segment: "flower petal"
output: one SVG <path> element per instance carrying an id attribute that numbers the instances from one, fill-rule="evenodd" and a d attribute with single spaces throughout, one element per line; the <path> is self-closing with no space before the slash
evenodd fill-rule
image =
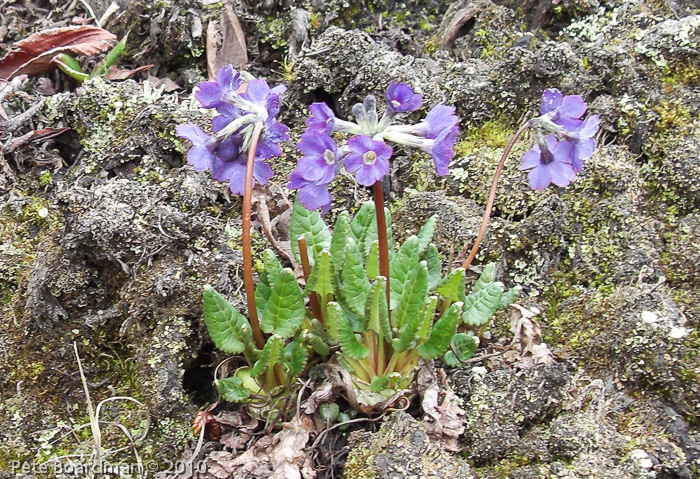
<path id="1" fill-rule="evenodd" d="M 536 144 L 533 148 L 524 154 L 519 170 L 528 170 L 536 167 L 541 164 L 541 148 Z"/>
<path id="2" fill-rule="evenodd" d="M 534 190 L 542 191 L 546 189 L 551 183 L 551 176 L 548 168 L 544 165 L 540 165 L 529 172 L 528 177 L 530 187 Z"/>
<path id="3" fill-rule="evenodd" d="M 585 112 L 587 108 L 587 105 L 581 96 L 577 95 L 568 95 L 564 96 L 559 107 L 559 111 L 561 116 L 565 117 L 574 118 L 580 118 Z"/>
<path id="4" fill-rule="evenodd" d="M 557 108 L 562 102 L 563 95 L 558 89 L 554 88 L 550 88 L 544 90 L 542 97 L 541 114 L 545 114 Z"/>

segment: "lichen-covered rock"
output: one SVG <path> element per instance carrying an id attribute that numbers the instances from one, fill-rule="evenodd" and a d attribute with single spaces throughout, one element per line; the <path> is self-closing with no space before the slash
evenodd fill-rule
<path id="1" fill-rule="evenodd" d="M 469 468 L 460 458 L 445 451 L 441 444 L 431 441 L 420 423 L 404 412 L 396 412 L 388 416 L 377 433 L 361 432 L 352 433 L 350 439 L 351 448 L 344 470 L 345 476 L 349 479 L 376 479 L 423 478 L 427 479 L 451 477 L 467 478 L 472 476 Z"/>
<path id="2" fill-rule="evenodd" d="M 560 306 L 556 320 L 556 335 L 568 338 L 564 347 L 575 350 L 586 360 L 601 357 L 604 361 L 592 363 L 589 368 L 613 371 L 617 380 L 636 389 L 641 387 L 655 391 L 668 401 L 673 408 L 692 417 L 700 413 L 700 388 L 697 382 L 686 379 L 700 376 L 700 362 L 695 350 L 695 342 L 690 325 L 664 286 L 642 284 L 636 287 L 619 285 L 610 295 L 587 291 L 568 299 Z"/>
<path id="3" fill-rule="evenodd" d="M 513 451 L 518 446 L 520 435 L 526 430 L 534 425 L 545 421 L 561 409 L 569 381 L 569 374 L 563 366 L 553 363 L 540 369 L 523 370 L 514 373 L 504 369 L 489 371 L 484 367 L 475 368 L 466 375 L 461 375 L 455 379 L 455 391 L 465 401 L 462 407 L 466 412 L 466 429 L 463 439 L 467 456 L 471 462 L 481 465 L 494 462 Z"/>

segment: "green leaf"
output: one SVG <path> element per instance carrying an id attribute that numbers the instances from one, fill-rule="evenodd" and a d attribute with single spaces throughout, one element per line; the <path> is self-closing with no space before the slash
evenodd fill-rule
<path id="1" fill-rule="evenodd" d="M 366 297 L 370 288 L 370 284 L 362 264 L 362 258 L 360 254 L 356 240 L 352 238 L 348 238 L 347 244 L 345 250 L 346 255 L 344 264 L 341 273 L 342 286 L 341 288 L 343 300 L 352 311 L 358 315 L 363 315 Z"/>
<path id="2" fill-rule="evenodd" d="M 262 351 L 258 360 L 251 369 L 251 376 L 258 377 L 264 373 L 268 368 L 272 368 L 276 364 L 281 362 L 284 349 L 284 344 L 283 339 L 278 336 L 274 335 L 269 337 Z"/>
<path id="3" fill-rule="evenodd" d="M 350 225 L 350 233 L 357 243 L 360 250 L 363 255 L 365 254 L 365 245 L 369 232 L 374 224 L 374 228 L 375 236 L 372 240 L 376 239 L 376 220 L 375 207 L 373 201 L 368 201 L 363 204 L 353 219 Z"/>
<path id="4" fill-rule="evenodd" d="M 409 349 L 414 349 L 416 345 L 416 341 L 419 330 L 424 326 L 426 314 L 425 312 L 421 313 L 420 309 L 416 309 L 415 313 L 408 315 L 404 321 L 397 337 L 392 340 L 392 346 L 395 351 L 399 353 L 405 352 Z M 421 298 L 423 304 L 419 305 L 424 309 L 429 306 L 433 301 L 426 301 L 427 289 Z"/>
<path id="5" fill-rule="evenodd" d="M 226 401 L 230 402 L 243 403 L 249 399 L 251 392 L 248 388 L 245 387 L 241 378 L 235 377 L 229 377 L 220 380 L 216 380 L 214 383 L 221 398 Z"/>
<path id="6" fill-rule="evenodd" d="M 424 343 L 417 347 L 418 354 L 424 359 L 428 360 L 437 358 L 443 355 L 449 346 L 454 335 L 461 315 L 463 303 L 461 301 L 453 303 L 437 322 L 433 326 L 429 339 Z"/>
<path id="7" fill-rule="evenodd" d="M 390 261 L 390 309 L 393 311 L 397 306 L 402 296 L 407 283 L 414 275 L 420 261 L 419 242 L 417 236 L 410 236 L 404 243 Z"/>
<path id="8" fill-rule="evenodd" d="M 321 417 L 325 424 L 331 424 L 335 423 L 338 418 L 340 411 L 339 406 L 335 403 L 321 403 L 318 409 Z"/>
<path id="9" fill-rule="evenodd" d="M 375 331 L 379 335 L 384 337 L 387 341 L 391 341 L 392 337 L 391 328 L 389 320 L 386 296 L 386 279 L 382 276 L 378 276 L 376 282 L 372 284 L 368 295 L 365 307 L 365 317 L 368 319 L 367 330 Z"/>
<path id="10" fill-rule="evenodd" d="M 242 353 L 248 348 L 254 348 L 251 326 L 246 318 L 239 313 L 231 304 L 210 286 L 206 285 L 203 291 L 203 304 L 204 320 L 210 335 L 217 348 L 227 353 L 238 354 Z"/>
<path id="11" fill-rule="evenodd" d="M 437 224 L 437 215 L 433 215 L 433 216 L 429 218 L 419 232 L 417 236 L 419 240 L 419 250 L 422 255 L 431 243 L 434 234 L 436 230 Z"/>
<path id="12" fill-rule="evenodd" d="M 463 365 L 463 362 L 467 360 L 473 356 L 479 344 L 479 338 L 474 335 L 470 330 L 468 333 L 458 333 L 453 336 L 452 341 L 452 345 L 454 349 L 448 349 L 443 358 L 447 365 L 453 367 L 458 367 Z"/>
<path id="13" fill-rule="evenodd" d="M 125 36 L 122 40 L 115 45 L 105 57 L 91 72 L 89 76 L 91 78 L 104 74 L 110 66 L 112 66 L 120 55 L 122 54 L 124 50 L 126 45 L 127 37 Z"/>
<path id="14" fill-rule="evenodd" d="M 369 349 L 363 345 L 357 335 L 354 333 L 350 324 L 345 317 L 339 304 L 334 302 L 328 302 L 328 318 L 332 317 L 338 326 L 339 340 L 342 352 L 354 360 L 362 360 L 367 358 L 369 354 Z"/>
<path id="15" fill-rule="evenodd" d="M 411 321 L 414 321 L 425 304 L 428 297 L 428 271 L 426 263 L 422 261 L 406 276 L 401 295 L 395 309 L 392 310 L 391 317 L 392 330 L 404 331 L 404 325 Z M 391 283 L 393 287 L 394 278 L 392 276 Z"/>
<path id="16" fill-rule="evenodd" d="M 379 256 L 378 245 L 378 241 L 374 241 L 370 246 L 370 248 L 367 259 L 367 264 L 366 269 L 368 277 L 372 279 L 376 279 L 380 274 Z"/>
<path id="17" fill-rule="evenodd" d="M 500 301 L 498 310 L 505 309 L 511 304 L 515 303 L 518 299 L 520 294 L 521 288 L 520 286 L 515 286 L 504 293 Z"/>
<path id="18" fill-rule="evenodd" d="M 491 283 L 495 281 L 495 263 L 490 263 L 484 267 L 482 273 L 479 278 L 474 284 L 471 290 L 472 293 L 476 292 L 486 287 Z"/>
<path id="19" fill-rule="evenodd" d="M 290 230 L 291 246 L 297 261 L 301 261 L 299 253 L 298 238 L 302 236 L 306 238 L 309 261 L 313 267 L 316 256 L 324 249 L 329 250 L 331 245 L 332 240 L 330 232 L 321 217 L 319 211 L 309 211 L 300 204 L 297 199 L 294 204 L 290 221 Z"/>
<path id="20" fill-rule="evenodd" d="M 335 271 L 340 271 L 345 259 L 345 249 L 348 237 L 350 233 L 349 228 L 349 216 L 346 210 L 338 215 L 333 231 L 330 251 L 332 259 L 332 263 Z"/>
<path id="21" fill-rule="evenodd" d="M 308 331 L 304 333 L 304 337 L 307 343 L 313 348 L 315 352 L 321 356 L 325 357 L 330 354 L 330 349 L 328 345 L 320 335 Z"/>
<path id="22" fill-rule="evenodd" d="M 285 346 L 282 361 L 283 368 L 288 375 L 295 377 L 301 376 L 306 366 L 309 354 L 307 347 L 296 341 L 293 341 Z"/>
<path id="23" fill-rule="evenodd" d="M 361 250 L 365 256 L 369 256 L 370 249 L 373 242 L 378 240 L 376 216 L 369 226 L 366 237 L 364 239 L 363 248 Z M 393 244 L 391 214 L 388 208 L 384 208 L 387 233 L 387 243 L 389 256 L 390 258 L 394 255 Z M 374 206 L 373 202 L 370 203 Z"/>
<path id="24" fill-rule="evenodd" d="M 499 308 L 503 294 L 503 287 L 501 283 L 496 282 L 492 282 L 467 296 L 464 302 L 464 312 L 462 316 L 462 322 L 471 326 L 481 326 L 487 323 L 494 314 Z"/>
<path id="25" fill-rule="evenodd" d="M 384 376 L 376 376 L 372 377 L 370 385 L 372 392 L 376 393 L 380 393 L 389 387 L 392 379 L 389 375 Z"/>
<path id="26" fill-rule="evenodd" d="M 333 272 L 331 253 L 325 250 L 320 252 L 316 262 L 309 277 L 306 287 L 303 294 L 307 296 L 314 292 L 318 293 L 321 303 L 328 301 L 328 296 L 334 294 L 334 289 L 332 283 L 332 279 L 335 273 Z"/>
<path id="27" fill-rule="evenodd" d="M 465 295 L 465 270 L 462 268 L 458 268 L 451 271 L 438 285 L 436 289 L 442 296 L 452 302 L 458 301 L 463 299 Z"/>
<path id="28" fill-rule="evenodd" d="M 52 61 L 59 69 L 77 81 L 82 82 L 90 76 L 82 71 L 79 63 L 74 58 L 67 54 L 62 53 L 56 56 Z"/>
<path id="29" fill-rule="evenodd" d="M 428 338 L 432 328 L 436 309 L 438 300 L 437 296 L 431 296 L 422 313 L 423 319 L 422 323 L 416 334 L 416 343 L 419 345 L 425 342 Z"/>
<path id="30" fill-rule="evenodd" d="M 263 315 L 265 310 L 271 293 L 271 289 L 270 285 L 274 283 L 282 268 L 280 263 L 274 252 L 268 249 L 264 253 L 264 262 L 265 268 L 261 275 L 255 290 L 256 305 L 259 318 Z"/>
<path id="31" fill-rule="evenodd" d="M 426 251 L 421 257 L 421 259 L 427 261 L 428 271 L 428 285 L 431 292 L 440 283 L 442 276 L 442 263 L 439 254 L 434 244 L 429 244 Z"/>
<path id="32" fill-rule="evenodd" d="M 275 282 L 271 286 L 270 297 L 261 320 L 261 328 L 265 333 L 278 335 L 282 338 L 288 338 L 295 334 L 301 326 L 305 317 L 306 311 L 301 291 L 297 283 L 296 278 L 291 269 L 285 268 L 280 271 Z"/>

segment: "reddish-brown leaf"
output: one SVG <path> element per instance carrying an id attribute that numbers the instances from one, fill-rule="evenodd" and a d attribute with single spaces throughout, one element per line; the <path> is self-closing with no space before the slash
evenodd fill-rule
<path id="1" fill-rule="evenodd" d="M 39 75 L 53 69 L 52 59 L 56 54 L 68 52 L 77 55 L 94 55 L 108 50 L 116 39 L 115 35 L 103 29 L 91 26 L 55 28 L 36 33 L 25 39 L 15 43 L 11 51 L 0 60 L 0 79 L 10 79 L 20 74 Z"/>

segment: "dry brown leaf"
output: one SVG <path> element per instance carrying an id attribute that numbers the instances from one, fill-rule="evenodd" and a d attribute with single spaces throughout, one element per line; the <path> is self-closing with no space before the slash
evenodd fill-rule
<path id="1" fill-rule="evenodd" d="M 163 78 L 159 78 L 149 75 L 147 81 L 152 84 L 154 88 L 161 88 L 162 86 L 164 92 L 169 93 L 176 90 L 183 89 L 178 84 L 169 78 L 165 77 Z"/>
<path id="2" fill-rule="evenodd" d="M 440 39 L 443 46 L 451 45 L 458 37 L 468 23 L 486 9 L 494 6 L 491 0 L 477 0 L 475 1 L 464 1 L 453 3 L 445 14 L 441 27 Z"/>
<path id="3" fill-rule="evenodd" d="M 208 473 L 214 477 L 222 479 L 232 477 L 244 479 L 316 479 L 316 474 L 313 468 L 311 454 L 305 450 L 308 442 L 315 430 L 313 423 L 310 417 L 303 415 L 299 418 L 295 417 L 291 422 L 282 423 L 282 430 L 273 436 L 263 436 L 251 447 L 243 453 L 237 456 L 232 452 L 218 451 L 212 452 L 206 459 Z"/>
<path id="4" fill-rule="evenodd" d="M 443 444 L 446 450 L 454 452 L 460 451 L 459 438 L 465 431 L 464 417 L 467 413 L 454 402 L 455 395 L 453 390 L 448 386 L 446 381 L 438 381 L 433 372 L 425 370 L 429 367 L 425 366 L 419 370 L 418 377 L 419 388 L 423 391 L 421 404 L 426 416 L 423 420 L 423 425 L 430 438 Z M 443 394 L 443 398 L 440 402 L 441 389 Z M 440 382 L 444 384 L 441 388 Z"/>
<path id="5" fill-rule="evenodd" d="M 210 79 L 214 79 L 222 66 L 230 64 L 236 69 L 240 69 L 248 63 L 246 39 L 241 25 L 230 4 L 231 3 L 227 3 L 220 22 L 213 20 L 210 21 L 207 28 L 206 49 L 208 74 Z"/>
<path id="6" fill-rule="evenodd" d="M 128 78 L 137 73 L 148 70 L 154 66 L 153 64 L 149 64 L 133 69 L 118 69 L 117 67 L 113 66 L 110 67 L 109 72 L 106 76 L 107 79 L 114 81 L 124 80 Z M 176 88 L 180 88 L 179 86 Z"/>
<path id="7" fill-rule="evenodd" d="M 539 364 L 550 364 L 553 360 L 553 355 L 542 338 L 541 326 L 533 319 L 537 314 L 517 304 L 512 304 L 511 326 L 511 331 L 514 335 L 511 346 L 515 351 L 519 352 L 520 357 L 518 363 L 519 367 L 529 368 Z"/>
<path id="8" fill-rule="evenodd" d="M 330 381 L 337 387 L 345 391 L 346 397 L 352 408 L 365 414 L 373 416 L 383 413 L 391 407 L 400 407 L 411 399 L 416 393 L 415 387 L 408 389 L 400 390 L 388 397 L 384 395 L 367 390 L 361 390 L 356 386 L 350 373 L 344 368 L 330 361 L 326 366 L 326 373 Z"/>
<path id="9" fill-rule="evenodd" d="M 301 406 L 301 410 L 310 415 L 316 412 L 319 405 L 323 403 L 334 402 L 335 398 L 337 398 L 340 388 L 329 381 L 327 381 L 313 388 L 313 392 L 305 402 Z"/>
<path id="10" fill-rule="evenodd" d="M 316 477 L 310 455 L 305 450 L 306 445 L 315 429 L 312 421 L 306 414 L 300 417 L 296 417 L 291 421 L 283 424 L 283 430 L 276 434 L 274 439 L 277 443 L 270 455 L 270 459 L 273 469 L 273 473 L 270 477 L 274 479 L 312 479 Z"/>
<path id="11" fill-rule="evenodd" d="M 25 39 L 15 43 L 11 51 L 0 60 L 0 79 L 10 79 L 20 74 L 39 75 L 51 70 L 55 67 L 51 62 L 52 58 L 60 53 L 71 53 L 77 55 L 94 55 L 108 50 L 116 39 L 115 35 L 103 29 L 91 26 L 55 28 L 36 33 Z"/>

